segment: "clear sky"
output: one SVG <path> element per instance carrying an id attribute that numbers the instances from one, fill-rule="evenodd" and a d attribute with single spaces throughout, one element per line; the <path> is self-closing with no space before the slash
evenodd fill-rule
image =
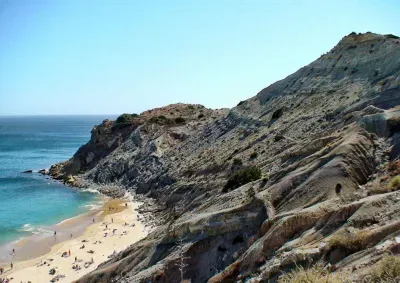
<path id="1" fill-rule="evenodd" d="M 0 0 L 0 115 L 21 114 L 117 114 L 125 112 L 134 113 L 176 102 L 199 103 L 212 108 L 233 107 L 240 101 L 253 96 L 264 87 L 292 73 L 331 49 L 342 37 L 353 31 L 400 34 L 400 0 L 378 0 L 294 1 L 210 0 L 159 0 L 140 1 L 96 0 Z"/>

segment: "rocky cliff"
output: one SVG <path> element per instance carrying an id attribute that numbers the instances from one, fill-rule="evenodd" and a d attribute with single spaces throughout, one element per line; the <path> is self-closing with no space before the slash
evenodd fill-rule
<path id="1" fill-rule="evenodd" d="M 68 161 L 53 168 L 53 173 L 60 178 L 71 175 L 80 180 L 103 184 L 116 184 L 154 200 L 156 209 L 150 208 L 161 225 L 145 239 L 135 244 L 78 282 L 180 282 L 182 277 L 189 282 L 262 282 L 284 280 L 282 274 L 302 266 L 308 266 L 320 261 L 325 269 L 336 274 L 348 274 L 346 278 L 356 281 L 368 276 L 372 266 L 382 258 L 383 251 L 400 252 L 400 194 L 400 162 L 396 161 L 400 153 L 400 111 L 396 108 L 400 103 L 400 39 L 394 35 L 360 34 L 352 33 L 341 40 L 332 50 L 288 77 L 271 85 L 232 109 L 211 110 L 198 105 L 176 104 L 135 115 L 126 115 L 116 121 L 105 121 L 93 129 L 91 140 Z M 183 257 L 185 266 L 182 273 L 178 267 Z"/>

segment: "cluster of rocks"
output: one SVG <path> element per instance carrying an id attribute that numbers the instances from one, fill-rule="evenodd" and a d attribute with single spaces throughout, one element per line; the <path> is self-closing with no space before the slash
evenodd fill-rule
<path id="1" fill-rule="evenodd" d="M 48 173 L 46 169 L 40 169 L 38 172 L 38 173 L 43 175 L 47 175 Z M 30 169 L 31 170 L 26 170 L 21 173 L 33 173 L 34 171 Z"/>

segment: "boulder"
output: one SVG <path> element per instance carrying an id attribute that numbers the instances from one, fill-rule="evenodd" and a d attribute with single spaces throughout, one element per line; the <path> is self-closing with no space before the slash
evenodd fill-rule
<path id="1" fill-rule="evenodd" d="M 76 180 L 75 179 L 72 175 L 69 175 L 65 176 L 63 180 L 64 184 L 73 186 Z"/>

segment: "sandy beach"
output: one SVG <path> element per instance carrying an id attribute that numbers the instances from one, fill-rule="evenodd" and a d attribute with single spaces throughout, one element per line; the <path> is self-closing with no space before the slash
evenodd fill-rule
<path id="1" fill-rule="evenodd" d="M 50 280 L 58 279 L 59 282 L 71 282 L 94 270 L 97 266 L 111 257 L 147 235 L 147 231 L 144 225 L 138 220 L 139 216 L 135 210 L 140 204 L 136 202 L 121 200 L 108 200 L 101 208 L 91 213 L 67 220 L 60 223 L 60 229 L 65 232 L 61 235 L 48 237 L 38 242 L 32 247 L 33 243 L 20 243 L 21 249 L 15 249 L 15 257 L 20 253 L 25 253 L 18 258 L 23 258 L 29 256 L 30 259 L 17 260 L 13 262 L 13 267 L 11 270 L 11 262 L 2 265 L 4 272 L 0 277 L 11 279 L 10 282 L 30 282 L 34 283 L 55 282 Z M 82 228 L 82 223 L 88 222 L 89 218 L 92 223 L 86 226 L 81 233 L 71 236 L 64 231 L 72 231 L 73 226 L 77 232 L 76 227 Z"/>

